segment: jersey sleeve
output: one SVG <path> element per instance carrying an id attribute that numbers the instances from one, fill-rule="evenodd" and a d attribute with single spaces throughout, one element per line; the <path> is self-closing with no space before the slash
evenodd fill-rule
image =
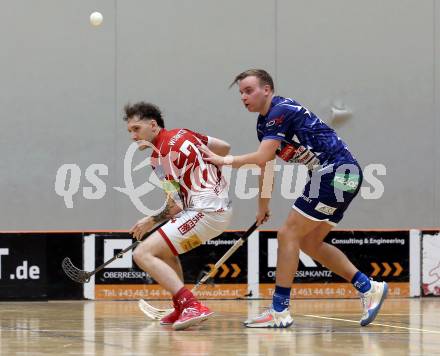
<path id="1" fill-rule="evenodd" d="M 186 130 L 195 137 L 204 145 L 208 145 L 209 137 L 209 136 L 196 132 L 190 130 Z"/>
<path id="2" fill-rule="evenodd" d="M 285 138 L 288 130 L 289 120 L 287 120 L 289 113 L 288 111 L 281 108 L 274 108 L 270 113 L 262 129 L 261 133 L 259 133 L 259 139 L 262 140 L 271 139 L 283 141 Z"/>

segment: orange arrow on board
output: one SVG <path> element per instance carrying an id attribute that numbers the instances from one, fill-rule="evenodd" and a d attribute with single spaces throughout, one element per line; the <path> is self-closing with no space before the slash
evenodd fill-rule
<path id="1" fill-rule="evenodd" d="M 222 264 L 221 267 L 223 270 L 223 271 L 220 276 L 220 278 L 225 278 L 228 274 L 230 270 L 229 269 L 226 264 Z"/>
<path id="2" fill-rule="evenodd" d="M 373 262 L 372 261 L 371 265 L 373 268 L 374 269 L 371 275 L 374 277 L 375 276 L 377 276 L 381 269 L 379 265 L 377 263 Z"/>
<path id="3" fill-rule="evenodd" d="M 381 275 L 384 276 L 386 276 L 384 277 L 388 276 L 392 269 L 390 265 L 388 263 L 384 262 L 382 262 L 382 264 L 385 268 L 385 270 L 383 274 Z"/>
<path id="4" fill-rule="evenodd" d="M 398 262 L 394 262 L 393 264 L 396 269 L 396 270 L 393 275 L 394 276 L 399 276 L 403 270 L 402 266 Z"/>
<path id="5" fill-rule="evenodd" d="M 237 264 L 233 263 L 231 265 L 234 270 L 233 275 L 232 273 L 231 278 L 235 278 L 240 274 L 241 270 Z"/>

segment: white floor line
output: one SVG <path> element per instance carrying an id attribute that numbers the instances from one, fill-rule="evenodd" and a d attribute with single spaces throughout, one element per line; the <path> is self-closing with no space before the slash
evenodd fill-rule
<path id="1" fill-rule="evenodd" d="M 427 333 L 431 333 L 440 334 L 440 330 L 431 330 L 416 328 L 415 328 L 393 325 L 386 324 L 373 322 L 369 325 L 381 326 L 399 329 L 403 329 L 405 330 L 422 332 Z M 301 316 L 328 320 L 332 320 L 341 321 L 359 324 L 359 321 L 339 318 L 335 318 L 322 316 L 306 314 L 302 314 Z"/>

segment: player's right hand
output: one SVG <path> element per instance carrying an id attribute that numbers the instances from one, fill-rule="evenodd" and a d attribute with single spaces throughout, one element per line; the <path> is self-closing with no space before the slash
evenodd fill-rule
<path id="1" fill-rule="evenodd" d="M 269 220 L 271 214 L 269 209 L 267 208 L 261 208 L 257 211 L 256 218 L 257 226 L 263 224 Z"/>

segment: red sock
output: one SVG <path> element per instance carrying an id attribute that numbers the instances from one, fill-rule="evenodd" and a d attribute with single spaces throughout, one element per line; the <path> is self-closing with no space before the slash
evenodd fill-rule
<path id="1" fill-rule="evenodd" d="M 173 296 L 173 300 L 177 301 L 177 302 L 180 306 L 182 310 L 184 306 L 196 300 L 196 298 L 192 293 L 191 291 L 184 287 L 183 287 Z"/>

